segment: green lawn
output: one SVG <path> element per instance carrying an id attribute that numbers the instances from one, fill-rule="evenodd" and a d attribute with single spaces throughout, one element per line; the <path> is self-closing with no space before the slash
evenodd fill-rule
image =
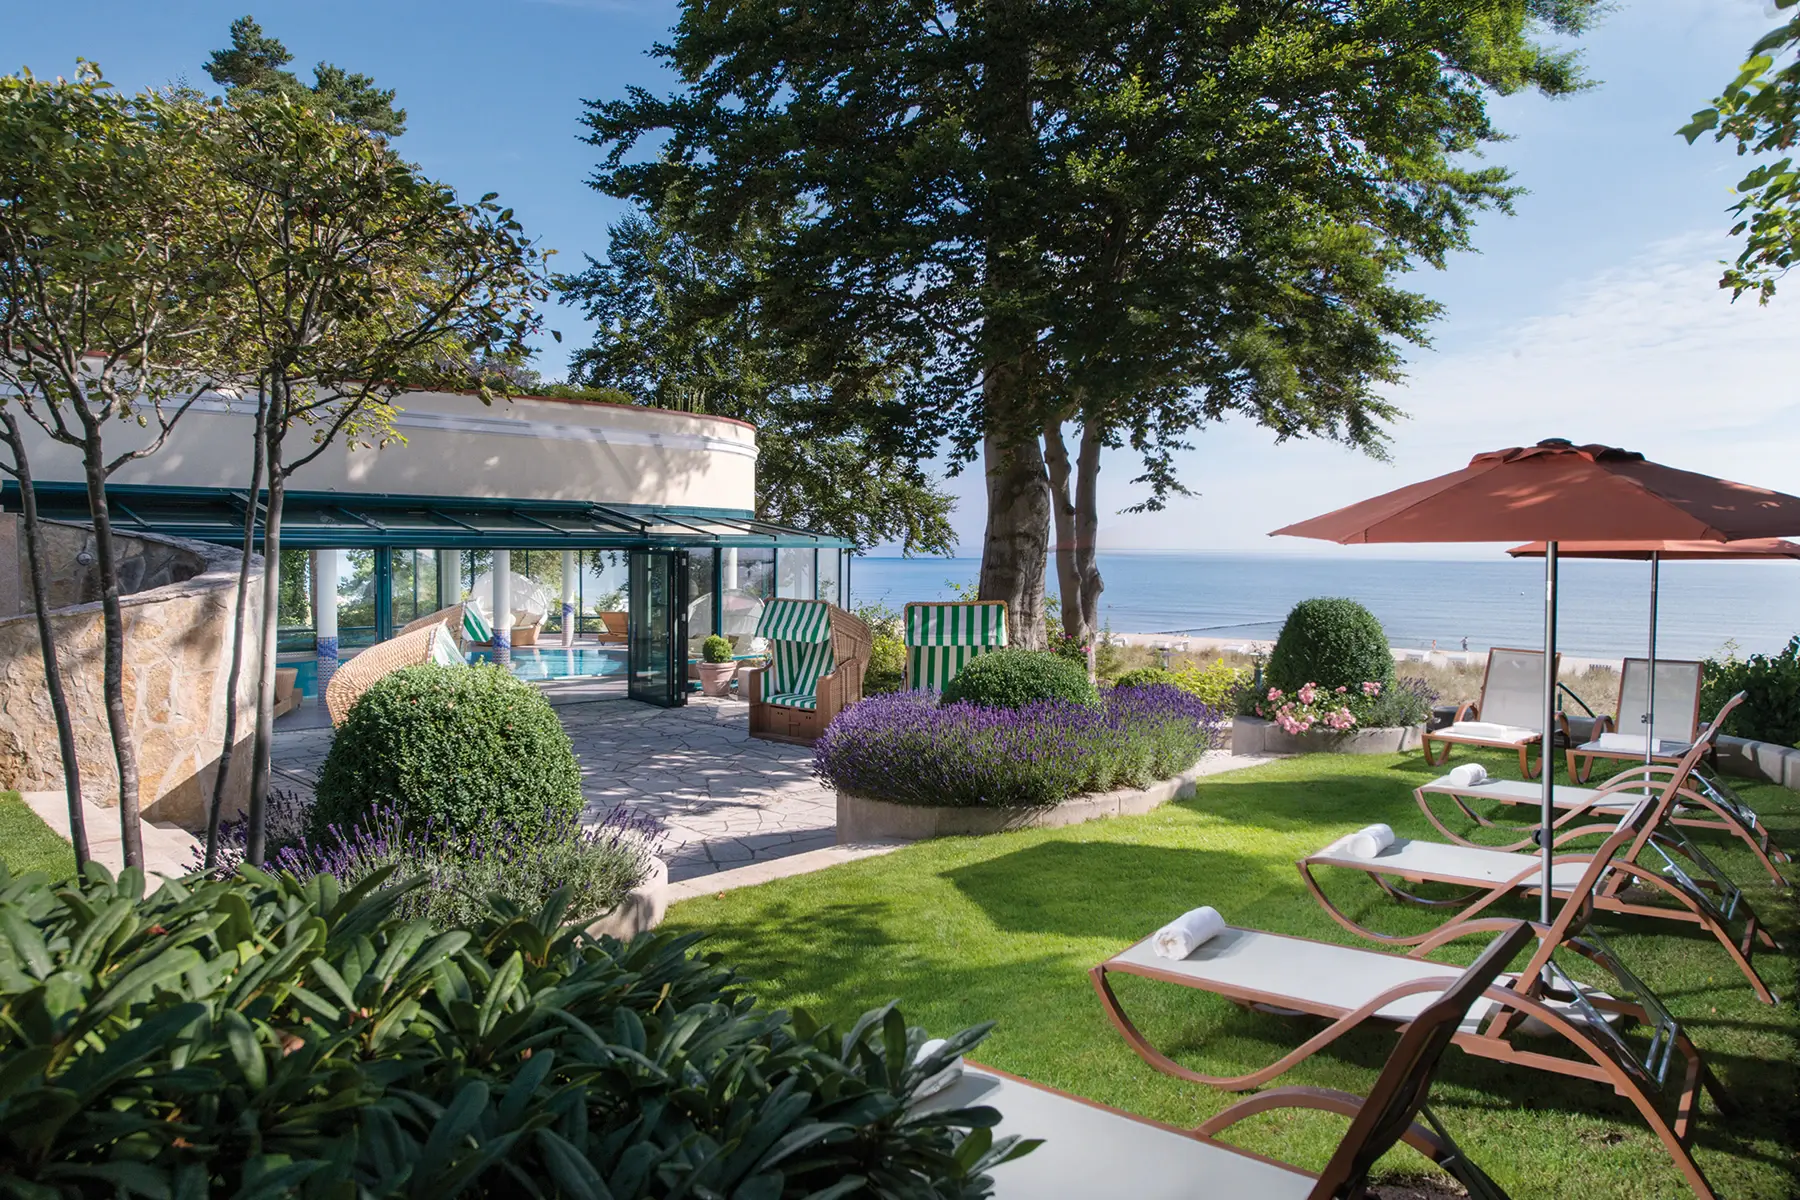
<path id="1" fill-rule="evenodd" d="M 1063 829 L 931 842 L 826 871 L 682 903 L 669 915 L 670 928 L 711 930 L 707 946 L 743 969 L 764 1001 L 843 1021 L 896 996 L 910 1022 L 940 1034 L 989 1019 L 999 1025 L 977 1056 L 999 1067 L 1142 1115 L 1192 1125 L 1231 1102 L 1231 1094 L 1175 1080 L 1144 1065 L 1108 1023 L 1086 977 L 1087 969 L 1189 907 L 1211 903 L 1232 922 L 1357 945 L 1305 892 L 1293 861 L 1363 823 L 1385 820 L 1406 836 L 1431 836 L 1410 790 L 1433 773 L 1412 757 L 1310 756 L 1202 781 L 1197 797 L 1149 815 Z M 1731 1120 L 1705 1108 L 1695 1153 L 1721 1196 L 1783 1200 L 1800 1194 L 1800 1028 L 1792 952 L 1764 952 L 1757 965 L 1784 1003 L 1762 1006 L 1712 938 L 1665 922 L 1603 917 L 1602 927 L 1621 956 L 1669 1003 L 1744 1111 Z M 1452 1050 L 1433 1091 L 1434 1107 L 1467 1151 L 1517 1197 L 1642 1198 L 1690 1194 L 1663 1151 L 1632 1110 L 1603 1086 L 1476 1059 Z M 1263 1066 L 1300 1043 L 1317 1024 L 1254 1013 L 1190 990 L 1124 976 L 1116 985 L 1128 1010 L 1153 1040 L 1184 1062 L 1222 1075 Z M 1256 1118 L 1231 1135 L 1241 1144 L 1317 1170 L 1342 1131 L 1342 1122 L 1316 1114 Z M 1374 1029 L 1340 1041 L 1281 1080 L 1366 1092 L 1393 1039 Z M 1701 834 L 1785 945 L 1797 934 L 1795 902 L 1778 892 L 1739 844 Z M 1325 886 L 1355 914 L 1387 933 L 1430 927 L 1435 916 L 1385 900 L 1365 877 L 1344 878 Z M 1800 795 L 1760 784 L 1741 789 L 1785 847 L 1800 846 Z M 1426 1161 L 1402 1148 L 1383 1163 L 1383 1171 L 1416 1174 Z M 1466 963 L 1481 945 L 1472 938 L 1443 957 Z M 1535 916 L 1529 901 L 1503 911 Z"/>
<path id="2" fill-rule="evenodd" d="M 43 871 L 58 880 L 74 873 L 74 858 L 72 846 L 37 817 L 15 792 L 0 791 L 0 856 L 10 873 L 17 875 L 32 871 Z"/>

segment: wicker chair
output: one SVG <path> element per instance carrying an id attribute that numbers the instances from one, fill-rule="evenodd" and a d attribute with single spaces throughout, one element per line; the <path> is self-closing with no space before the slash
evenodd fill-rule
<path id="1" fill-rule="evenodd" d="M 862 698 L 862 686 L 873 643 L 872 632 L 863 620 L 826 601 L 779 599 L 766 602 L 755 633 L 769 641 L 770 663 L 748 670 L 749 732 L 755 738 L 811 745 L 839 713 Z"/>
<path id="2" fill-rule="evenodd" d="M 469 640 L 465 629 L 464 604 L 458 603 L 419 618 L 403 626 L 394 636 L 397 637 L 436 625 L 444 625 L 459 650 L 465 648 Z"/>
<path id="3" fill-rule="evenodd" d="M 463 665 L 462 655 L 447 630 L 439 623 L 407 632 L 362 651 L 343 665 L 332 675 L 325 692 L 326 704 L 333 726 L 341 725 L 358 699 L 382 678 L 396 670 L 433 662 Z"/>
<path id="4" fill-rule="evenodd" d="M 910 690 L 940 691 L 976 656 L 1008 646 L 1007 609 L 1004 601 L 908 603 L 904 609 L 903 629 L 906 648 L 905 685 Z"/>

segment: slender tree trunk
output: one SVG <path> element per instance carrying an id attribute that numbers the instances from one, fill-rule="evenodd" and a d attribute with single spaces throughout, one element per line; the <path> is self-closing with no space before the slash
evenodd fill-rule
<path id="1" fill-rule="evenodd" d="M 259 681 L 248 818 L 246 861 L 253 865 L 261 865 L 265 856 L 267 803 L 270 790 L 275 682 L 276 676 L 281 518 L 285 492 L 285 480 L 279 466 L 283 433 L 276 415 L 286 413 L 285 396 L 277 395 L 273 401 L 279 410 L 265 418 L 265 461 L 267 473 L 268 499 L 264 521 L 264 552 L 263 609 L 261 613 Z M 332 602 L 333 597 L 320 597 L 321 602 Z"/>
<path id="2" fill-rule="evenodd" d="M 140 820 L 138 763 L 123 691 L 124 634 L 118 566 L 105 487 L 106 473 L 98 430 L 90 427 L 84 440 L 84 470 L 95 539 L 97 564 L 101 577 L 104 638 L 103 696 L 118 774 L 119 812 L 124 866 L 144 867 Z"/>
<path id="3" fill-rule="evenodd" d="M 1084 642 L 1091 646 L 1098 634 L 1100 596 L 1105 587 L 1097 563 L 1098 540 L 1097 487 L 1103 443 L 1097 422 L 1084 421 L 1075 473 L 1074 556 L 1076 572 L 1080 581 L 1081 621 L 1085 628 Z"/>
<path id="4" fill-rule="evenodd" d="M 1060 421 L 1046 425 L 1044 436 L 1045 454 L 1052 495 L 1055 535 L 1055 557 L 1061 600 L 1061 613 L 1065 635 L 1091 648 L 1099 631 L 1099 599 L 1104 586 L 1097 562 L 1097 484 L 1102 440 L 1090 423 L 1084 422 L 1076 460 L 1071 465 Z"/>
<path id="5" fill-rule="evenodd" d="M 1021 439 L 990 432 L 984 440 L 988 510 L 979 587 L 980 599 L 1007 602 L 1011 643 L 1025 648 L 1043 648 L 1046 643 L 1044 620 L 1044 585 L 1051 515 L 1051 497 L 1042 451 L 1035 431 Z"/>
<path id="6" fill-rule="evenodd" d="M 0 410 L 0 430 L 14 457 L 14 474 L 19 484 L 30 583 L 46 683 L 57 731 L 77 875 L 91 858 L 86 832 L 77 744 L 62 679 L 50 613 L 49 579 L 33 483 L 24 443 L 17 420 L 11 412 Z"/>
<path id="7" fill-rule="evenodd" d="M 1075 557 L 1075 505 L 1071 490 L 1072 468 L 1062 430 L 1062 420 L 1046 423 L 1044 434 L 1045 457 L 1051 494 L 1054 537 L 1054 559 L 1061 602 L 1061 615 L 1064 632 L 1068 637 L 1081 639 L 1087 631 L 1082 620 L 1083 609 L 1080 578 Z"/>
<path id="8" fill-rule="evenodd" d="M 244 654 L 252 556 L 254 551 L 257 503 L 261 491 L 266 452 L 267 404 L 265 394 L 259 393 L 255 424 L 252 473 L 249 487 L 234 615 L 232 648 L 226 688 L 227 702 L 223 743 L 208 812 L 205 864 L 209 871 L 217 866 L 218 837 L 224 799 L 237 738 L 237 695 Z"/>

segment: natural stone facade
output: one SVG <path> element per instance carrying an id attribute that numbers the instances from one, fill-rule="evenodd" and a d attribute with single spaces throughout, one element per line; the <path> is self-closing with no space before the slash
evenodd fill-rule
<path id="1" fill-rule="evenodd" d="M 238 552 L 191 541 L 115 530 L 125 595 L 121 601 L 125 626 L 124 697 L 138 751 L 140 801 L 146 819 L 202 828 L 223 737 Z M 105 714 L 103 683 L 103 623 L 89 530 L 78 526 L 45 523 L 55 634 L 67 698 L 74 721 L 86 800 L 109 808 L 117 805 L 117 771 Z M 16 597 L 12 613 L 0 614 L 0 788 L 61 791 L 63 784 L 58 740 L 44 677 L 20 527 L 16 515 L 0 515 L 0 576 L 13 574 L 13 588 L 0 588 L 0 598 Z M 227 812 L 235 813 L 247 799 L 250 767 L 248 741 L 254 722 L 257 645 L 252 635 L 237 694 L 239 742 L 227 791 Z M 249 627 L 254 632 L 259 620 L 262 564 L 259 558 L 253 564 Z"/>

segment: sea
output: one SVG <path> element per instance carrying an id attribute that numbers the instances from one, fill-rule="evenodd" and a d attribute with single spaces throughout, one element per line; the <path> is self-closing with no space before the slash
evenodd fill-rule
<path id="1" fill-rule="evenodd" d="M 1275 638 L 1291 605 L 1310 596 L 1342 596 L 1359 600 L 1377 615 L 1394 647 L 1451 650 L 1543 645 L 1544 574 L 1542 560 L 1407 560 L 1354 556 L 1319 558 L 1196 552 L 1192 553 L 1101 553 L 1102 623 L 1117 633 L 1163 633 L 1250 640 Z M 1657 650 L 1662 657 L 1705 658 L 1733 648 L 1740 654 L 1777 652 L 1800 630 L 1800 562 L 1669 562 L 1660 567 Z M 1559 573 L 1558 642 L 1565 655 L 1613 658 L 1643 654 L 1649 633 L 1649 565 L 1643 562 L 1563 559 Z M 856 558 L 850 575 L 853 603 L 881 603 L 897 610 L 908 601 L 956 599 L 957 588 L 975 584 L 980 566 L 978 558 Z"/>

